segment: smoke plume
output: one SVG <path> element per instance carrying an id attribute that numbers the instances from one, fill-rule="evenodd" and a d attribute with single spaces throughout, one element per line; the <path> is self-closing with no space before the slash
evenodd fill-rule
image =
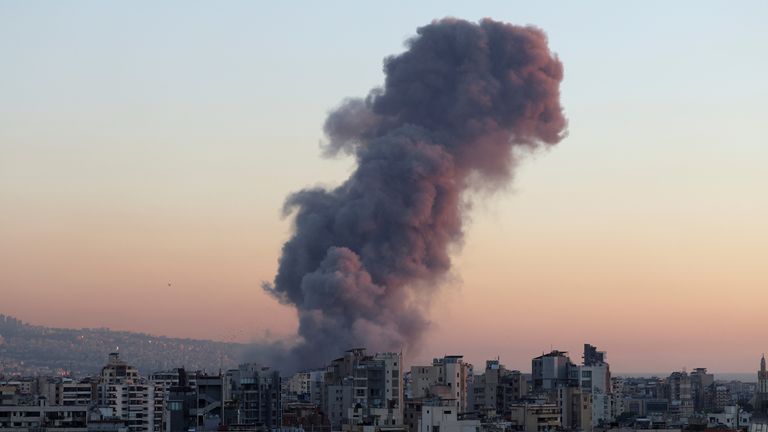
<path id="1" fill-rule="evenodd" d="M 448 248 L 462 239 L 462 215 L 468 198 L 461 195 L 470 187 L 496 188 L 510 180 L 515 164 L 514 147 L 536 148 L 557 143 L 564 135 L 566 123 L 559 101 L 559 86 L 564 72 L 561 62 L 549 51 L 545 34 L 537 28 L 517 26 L 485 19 L 477 23 L 445 18 L 418 29 L 417 35 L 408 41 L 406 52 L 384 59 L 385 83 L 362 99 L 349 99 L 329 115 L 324 126 L 328 141 L 323 150 L 327 155 L 346 154 L 353 156 L 358 166 L 346 181 L 334 189 L 312 188 L 290 194 L 283 209 L 286 215 L 295 214 L 294 235 L 284 244 L 275 281 L 263 287 L 281 302 L 295 307 L 299 317 L 298 343 L 276 354 L 285 368 L 322 365 L 348 348 L 363 346 L 377 350 L 413 350 L 428 327 L 425 303 L 452 266 Z"/>

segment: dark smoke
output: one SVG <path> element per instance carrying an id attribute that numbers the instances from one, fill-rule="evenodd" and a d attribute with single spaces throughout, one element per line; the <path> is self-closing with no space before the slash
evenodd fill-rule
<path id="1" fill-rule="evenodd" d="M 293 347 L 261 347 L 285 368 L 322 365 L 348 348 L 363 346 L 376 350 L 413 350 L 428 326 L 424 303 L 450 268 L 449 246 L 462 239 L 462 192 L 473 186 L 494 188 L 510 180 L 514 166 L 513 150 L 517 145 L 529 148 L 554 144 L 563 139 L 566 123 L 559 101 L 559 85 L 563 75 L 562 63 L 549 51 L 545 34 L 537 28 L 515 26 L 486 19 L 478 23 L 445 18 L 418 29 L 418 35 L 407 42 L 407 52 L 384 59 L 385 85 L 371 91 L 365 99 L 350 99 L 329 115 L 324 128 L 329 140 L 324 150 L 329 156 L 341 152 L 355 156 L 358 166 L 349 179 L 335 189 L 309 188 L 290 195 L 284 207 L 285 214 L 295 213 L 295 234 L 284 244 L 275 281 L 264 288 L 282 302 L 296 307 L 299 319 L 299 342 Z"/>

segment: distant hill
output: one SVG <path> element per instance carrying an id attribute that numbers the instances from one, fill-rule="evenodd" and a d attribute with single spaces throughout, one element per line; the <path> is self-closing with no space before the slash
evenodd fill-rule
<path id="1" fill-rule="evenodd" d="M 108 354 L 118 347 L 122 358 L 130 364 L 137 367 L 142 375 L 146 375 L 152 372 L 177 367 L 184 367 L 189 370 L 201 370 L 216 371 L 236 366 L 245 347 L 241 344 L 204 340 L 173 338 L 99 328 L 95 329 L 65 329 L 32 325 L 12 317 L 0 314 L 0 376 L 49 374 L 56 375 L 68 374 L 83 376 L 98 373 L 107 360 Z"/>

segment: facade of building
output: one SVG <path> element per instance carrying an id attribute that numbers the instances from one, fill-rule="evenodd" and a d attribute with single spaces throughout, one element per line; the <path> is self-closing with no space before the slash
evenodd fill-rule
<path id="1" fill-rule="evenodd" d="M 87 431 L 88 407 L 80 406 L 52 406 L 47 404 L 45 398 L 41 398 L 37 405 L 30 405 L 0 406 L 0 432 L 16 432 L 40 430 L 55 432 L 55 431 L 70 432 Z"/>
<path id="2" fill-rule="evenodd" d="M 528 395 L 528 386 L 527 377 L 519 371 L 508 370 L 497 360 L 488 360 L 483 374 L 475 376 L 473 391 L 473 411 L 488 415 L 496 415 L 504 417 L 509 416 L 509 407 L 513 404 L 517 403 Z"/>
<path id="3" fill-rule="evenodd" d="M 579 381 L 578 368 L 570 359 L 565 352 L 554 350 L 549 353 L 537 357 L 532 360 L 532 382 L 533 386 L 532 391 L 536 394 L 548 394 L 555 395 L 558 387 L 578 386 Z"/>
<path id="4" fill-rule="evenodd" d="M 668 377 L 666 385 L 669 404 L 668 412 L 672 422 L 685 422 L 692 416 L 694 411 L 693 402 L 692 389 L 690 377 L 685 371 L 680 372 L 674 372 Z"/>
<path id="5" fill-rule="evenodd" d="M 558 399 L 557 403 L 560 408 L 561 416 L 561 424 L 564 429 L 579 431 L 588 431 L 592 430 L 593 421 L 592 417 L 593 413 L 593 407 L 592 394 L 577 387 L 560 387 L 558 390 Z"/>
<path id="6" fill-rule="evenodd" d="M 714 375 L 707 372 L 707 368 L 695 368 L 690 374 L 691 390 L 693 401 L 693 410 L 696 412 L 703 412 L 706 410 L 714 408 L 717 409 L 715 405 L 712 392 L 714 383 Z"/>
<path id="7" fill-rule="evenodd" d="M 598 351 L 596 347 L 588 343 L 584 344 L 583 365 L 586 366 L 592 366 L 599 365 L 603 364 L 607 362 L 607 357 L 605 351 Z"/>
<path id="8" fill-rule="evenodd" d="M 351 425 L 394 426 L 403 424 L 404 395 L 401 353 L 377 353 L 369 356 L 363 347 L 346 351 L 344 356 L 333 361 L 326 370 L 323 410 L 327 414 L 334 429 Z"/>
<path id="9" fill-rule="evenodd" d="M 465 363 L 461 355 L 453 355 L 434 359 L 431 366 L 411 366 L 410 383 L 411 397 L 415 399 L 436 397 L 453 400 L 456 407 L 461 413 L 469 410 L 469 395 L 471 390 L 473 375 L 473 368 L 471 364 Z"/>
<path id="10" fill-rule="evenodd" d="M 418 429 L 411 429 L 412 431 L 425 432 L 479 432 L 481 424 L 479 420 L 459 420 L 456 406 L 452 401 L 446 400 L 435 400 L 425 403 L 421 407 L 421 415 L 418 424 Z"/>
<path id="11" fill-rule="evenodd" d="M 155 412 L 157 405 L 155 401 L 164 397 L 162 393 L 156 393 L 154 386 L 139 376 L 138 370 L 121 360 L 118 353 L 110 353 L 107 365 L 102 368 L 96 388 L 97 402 L 98 406 L 110 409 L 113 417 L 126 421 L 130 432 L 138 432 L 153 431 L 160 427 L 156 424 L 157 418 L 162 418 L 162 414 Z"/>
<path id="12" fill-rule="evenodd" d="M 528 432 L 551 432 L 562 428 L 561 417 L 561 409 L 556 403 L 526 402 L 525 403 L 515 404 L 510 407 L 510 425 L 512 430 Z"/>
<path id="13" fill-rule="evenodd" d="M 585 365 L 579 367 L 580 388 L 585 392 L 591 394 L 592 402 L 592 418 L 594 426 L 608 424 L 613 420 L 612 409 L 613 398 L 612 397 L 611 378 L 609 366 L 606 362 L 601 364 L 593 364 L 589 366 Z"/>
<path id="14" fill-rule="evenodd" d="M 421 419 L 423 405 L 429 402 L 423 398 L 414 399 L 406 397 L 404 409 L 404 425 L 409 431 L 414 432 L 419 431 L 419 422 Z"/>
<path id="15" fill-rule="evenodd" d="M 78 381 L 70 379 L 64 379 L 57 386 L 55 402 L 57 405 L 70 406 L 89 406 L 95 398 L 97 382 L 89 380 Z"/>
<path id="16" fill-rule="evenodd" d="M 224 402 L 223 423 L 229 426 L 238 425 L 272 430 L 280 428 L 282 423 L 281 380 L 279 372 L 270 368 L 249 363 L 240 365 L 238 369 L 229 370 L 226 374 L 222 391 Z"/>
<path id="17" fill-rule="evenodd" d="M 751 422 L 751 414 L 743 410 L 736 406 L 727 406 L 720 412 L 707 414 L 707 428 L 718 428 L 739 429 L 744 428 L 749 426 Z"/>

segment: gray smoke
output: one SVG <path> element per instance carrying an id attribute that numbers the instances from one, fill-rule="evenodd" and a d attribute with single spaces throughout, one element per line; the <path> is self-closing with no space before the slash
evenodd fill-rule
<path id="1" fill-rule="evenodd" d="M 445 18 L 418 29 L 404 53 L 384 59 L 385 86 L 373 90 L 363 99 L 349 99 L 329 115 L 324 128 L 329 140 L 323 151 L 328 155 L 345 153 L 355 157 L 358 166 L 346 182 L 333 189 L 313 188 L 290 194 L 283 212 L 295 215 L 294 235 L 284 244 L 274 283 L 263 286 L 282 303 L 296 306 L 299 320 L 298 343 L 288 348 L 282 345 L 256 347 L 269 360 L 289 369 L 321 365 L 352 347 L 364 346 L 376 350 L 413 350 L 428 327 L 425 303 L 452 266 L 448 247 L 462 239 L 463 192 L 470 187 L 496 187 L 509 181 L 514 165 L 513 149 L 517 146 L 531 148 L 558 143 L 564 135 L 566 123 L 559 101 L 559 85 L 563 75 L 562 63 L 549 51 L 545 34 L 537 28 L 516 26 L 487 19 L 477 23 Z"/>

